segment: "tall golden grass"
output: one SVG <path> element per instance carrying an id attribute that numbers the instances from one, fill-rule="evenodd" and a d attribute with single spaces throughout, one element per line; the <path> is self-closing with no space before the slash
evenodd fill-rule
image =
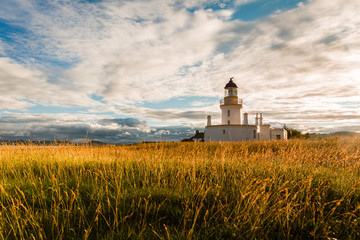
<path id="1" fill-rule="evenodd" d="M 41 147 L 29 144 L 17 146 L 7 145 L 0 147 L 0 239 L 333 239 L 360 239 L 360 139 L 335 138 L 331 139 L 225 143 L 162 143 L 96 147 L 87 145 L 79 146 L 69 145 L 49 147 Z"/>

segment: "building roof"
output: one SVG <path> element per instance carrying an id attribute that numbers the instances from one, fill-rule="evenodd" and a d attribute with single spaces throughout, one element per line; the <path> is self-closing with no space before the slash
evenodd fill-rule
<path id="1" fill-rule="evenodd" d="M 200 142 L 203 142 L 204 140 L 204 132 L 199 132 L 199 130 L 196 130 L 196 134 L 190 138 L 186 139 L 184 139 L 180 142 L 194 142 L 194 140 L 196 141 L 200 141 L 198 140 L 201 139 Z"/>
<path id="2" fill-rule="evenodd" d="M 229 81 L 224 88 L 226 89 L 227 88 L 231 88 L 229 87 L 236 88 L 237 88 L 237 85 L 232 81 L 233 77 L 231 77 Z"/>
<path id="3" fill-rule="evenodd" d="M 200 132 L 197 130 L 196 129 L 196 134 L 192 137 L 191 138 L 191 139 L 198 138 L 202 138 L 203 140 L 204 136 L 204 132 Z"/>

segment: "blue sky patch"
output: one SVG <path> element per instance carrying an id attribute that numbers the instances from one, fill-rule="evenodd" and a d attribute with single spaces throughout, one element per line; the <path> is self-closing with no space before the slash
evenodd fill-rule
<path id="1" fill-rule="evenodd" d="M 276 12 L 277 11 L 285 11 L 298 7 L 299 2 L 300 3 L 305 1 L 302 0 L 258 0 L 241 6 L 237 9 L 233 16 L 233 19 L 239 19 L 245 21 L 251 21 L 259 19 L 262 19 Z"/>

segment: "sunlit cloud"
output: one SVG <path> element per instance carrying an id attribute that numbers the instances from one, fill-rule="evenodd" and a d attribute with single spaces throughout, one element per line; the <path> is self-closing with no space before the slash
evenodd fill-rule
<path id="1" fill-rule="evenodd" d="M 290 9 L 283 9 L 250 21 L 235 17 L 238 10 L 257 1 L 246 0 L 230 1 L 165 1 L 161 0 L 143 1 L 97 1 L 93 3 L 82 1 L 54 1 L 44 4 L 23 0 L 5 2 L 0 9 L 0 18 L 8 31 L 6 37 L 0 37 L 0 84 L 2 91 L 0 98 L 0 109 L 32 113 L 31 107 L 39 106 L 81 107 L 84 113 L 101 115 L 103 119 L 137 119 L 140 123 L 154 121 L 163 126 L 175 125 L 204 126 L 208 114 L 212 115 L 215 123 L 220 121 L 220 110 L 217 102 L 197 100 L 177 109 L 169 107 L 161 109 L 150 108 L 153 102 L 167 101 L 179 97 L 223 97 L 223 88 L 229 77 L 234 77 L 239 89 L 239 97 L 245 99 L 244 111 L 251 113 L 264 112 L 265 122 L 288 124 L 305 131 L 333 131 L 341 129 L 357 130 L 359 123 L 360 71 L 357 66 L 360 59 L 360 16 L 360 2 L 355 0 L 328 0 L 299 1 Z M 92 125 L 85 120 L 84 126 L 92 129 L 97 125 L 101 130 L 106 125 L 94 119 Z M 116 120 L 107 120 L 107 127 L 118 127 Z M 16 132 L 13 125 L 7 125 L 6 130 Z"/>

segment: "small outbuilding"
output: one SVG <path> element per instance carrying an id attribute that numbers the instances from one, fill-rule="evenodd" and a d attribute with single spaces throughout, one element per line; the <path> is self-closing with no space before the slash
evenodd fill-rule
<path id="1" fill-rule="evenodd" d="M 199 130 L 196 130 L 196 131 L 195 135 L 190 138 L 186 139 L 183 139 L 182 142 L 204 142 L 204 132 L 199 132 Z"/>

